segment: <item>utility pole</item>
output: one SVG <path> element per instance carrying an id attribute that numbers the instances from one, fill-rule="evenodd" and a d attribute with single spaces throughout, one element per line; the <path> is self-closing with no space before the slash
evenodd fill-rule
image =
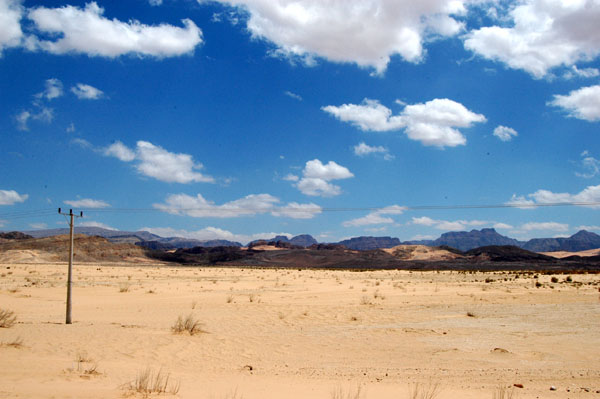
<path id="1" fill-rule="evenodd" d="M 83 217 L 83 212 L 80 212 L 80 215 L 74 215 L 72 209 L 69 210 L 69 213 L 65 213 L 61 212 L 61 208 L 58 208 L 58 213 L 62 215 L 69 216 L 70 218 L 69 224 L 70 228 L 70 235 L 69 258 L 68 271 L 67 288 L 66 311 L 66 324 L 71 324 L 71 302 L 72 280 L 72 268 L 73 258 L 74 228 L 74 217 Z"/>

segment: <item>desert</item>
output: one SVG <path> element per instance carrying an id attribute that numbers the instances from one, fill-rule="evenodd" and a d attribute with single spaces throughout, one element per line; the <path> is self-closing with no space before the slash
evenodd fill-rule
<path id="1" fill-rule="evenodd" d="M 502 398 L 593 398 L 600 392 L 600 275 L 593 273 L 562 273 L 527 271 L 490 271 L 345 270 L 234 266 L 184 266 L 150 260 L 133 253 L 125 261 L 80 261 L 74 265 L 73 324 L 65 325 L 66 262 L 50 261 L 47 253 L 25 250 L 4 251 L 0 268 L 0 308 L 16 318 L 10 327 L 0 329 L 0 396 L 8 398 L 89 398 L 160 397 L 187 398 Z M 177 328 L 177 320 L 192 323 L 192 329 Z"/>

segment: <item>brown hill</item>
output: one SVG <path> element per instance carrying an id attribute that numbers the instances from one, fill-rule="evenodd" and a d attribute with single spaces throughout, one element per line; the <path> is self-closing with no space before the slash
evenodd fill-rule
<path id="1" fill-rule="evenodd" d="M 401 245 L 390 248 L 381 250 L 397 258 L 403 260 L 412 260 L 435 261 L 453 260 L 463 258 L 464 256 L 439 247 L 430 247 L 423 245 Z"/>
<path id="2" fill-rule="evenodd" d="M 13 240 L 0 242 L 0 262 L 32 263 L 47 262 L 68 262 L 69 238 L 68 234 L 50 237 Z M 106 238 L 76 234 L 74 238 L 74 260 L 82 262 L 107 261 L 111 262 L 134 261 L 142 261 L 147 260 L 145 249 L 131 244 L 117 244 L 109 242 Z"/>

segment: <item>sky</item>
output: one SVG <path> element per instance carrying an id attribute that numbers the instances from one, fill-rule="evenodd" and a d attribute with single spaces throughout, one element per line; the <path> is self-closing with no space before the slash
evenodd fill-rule
<path id="1" fill-rule="evenodd" d="M 75 224 L 131 231 L 145 230 L 161 235 L 246 242 L 281 235 L 311 234 L 322 243 L 358 236 L 393 236 L 403 240 L 435 239 L 445 232 L 489 228 L 518 239 L 568 236 L 582 229 L 600 232 L 600 0 L 422 0 L 205 0 L 55 1 L 0 0 L 0 231 L 66 227 L 65 218 L 57 214 L 57 207 L 85 213 Z"/>

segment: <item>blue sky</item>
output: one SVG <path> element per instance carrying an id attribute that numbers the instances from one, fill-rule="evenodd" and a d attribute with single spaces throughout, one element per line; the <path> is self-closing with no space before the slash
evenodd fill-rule
<path id="1" fill-rule="evenodd" d="M 55 213 L 58 207 L 84 210 L 86 216 L 77 223 L 126 230 L 145 229 L 167 237 L 174 235 L 205 239 L 222 238 L 246 242 L 254 238 L 310 233 L 322 242 L 362 235 L 393 236 L 403 240 L 438 237 L 442 232 L 495 227 L 500 233 L 517 238 L 568 236 L 582 228 L 600 233 L 600 25 L 599 1 L 524 0 L 519 2 L 472 0 L 387 1 L 253 0 L 205 1 L 182 0 L 106 2 L 0 0 L 0 230 L 15 230 L 64 227 L 66 222 Z M 558 203 L 577 203 L 573 206 L 541 206 Z M 481 205 L 515 205 L 488 208 Z M 452 209 L 422 209 L 428 206 Z"/>

